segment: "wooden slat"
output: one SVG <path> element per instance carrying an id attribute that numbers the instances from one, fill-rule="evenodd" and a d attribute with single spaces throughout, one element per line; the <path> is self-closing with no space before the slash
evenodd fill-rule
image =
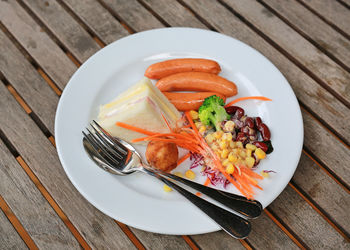
<path id="1" fill-rule="evenodd" d="M 315 249 L 333 248 L 334 249 L 345 249 L 350 247 L 350 243 L 348 242 L 329 224 L 308 204 L 288 185 L 281 195 L 268 207 L 280 218 L 298 235 L 302 238 L 302 239 L 310 248 Z"/>
<path id="2" fill-rule="evenodd" d="M 55 1 L 24 0 L 25 4 L 49 29 L 53 33 L 57 39 L 61 41 L 69 51 L 73 53 L 80 62 L 84 62 L 86 60 L 101 48 L 97 44 L 87 32 Z"/>
<path id="3" fill-rule="evenodd" d="M 350 206 L 350 194 L 342 188 L 314 162 L 304 154 L 302 154 L 297 170 L 294 175 L 292 180 L 294 185 L 295 185 L 302 189 L 313 201 L 318 206 L 333 220 L 344 229 L 349 236 L 350 230 L 350 218 L 347 211 Z"/>
<path id="4" fill-rule="evenodd" d="M 278 18 L 258 2 L 251 0 L 243 1 L 245 2 L 234 0 L 224 0 L 227 4 L 245 18 L 262 32 L 276 43 L 287 53 L 300 63 L 305 69 L 310 71 L 317 77 L 322 80 L 322 84 L 330 90 L 334 91 L 337 96 L 345 101 L 350 105 L 350 87 L 349 89 L 350 74 L 333 61 L 314 46 L 299 34 Z"/>
<path id="5" fill-rule="evenodd" d="M 200 22 L 197 18 L 176 1 L 168 0 L 159 1 L 155 0 L 142 0 L 149 8 L 153 10 L 163 19 L 170 25 L 175 27 L 180 26 L 187 26 L 195 28 L 206 28 L 206 26 Z"/>
<path id="6" fill-rule="evenodd" d="M 327 20 L 335 25 L 345 32 L 349 35 L 350 35 L 350 18 L 349 9 L 348 9 L 336 1 L 330 0 L 298 0 L 304 3 L 306 5 L 310 7 L 322 16 Z"/>
<path id="7" fill-rule="evenodd" d="M 307 113 L 303 111 L 304 131 L 304 143 L 305 147 L 311 151 L 319 160 L 336 174 L 340 177 L 340 179 L 344 182 L 350 187 L 350 173 L 349 168 L 350 156 L 350 152 L 349 148 L 336 139 L 332 134 L 327 131 L 318 123 Z M 349 123 L 343 125 L 348 127 L 350 130 Z"/>
<path id="8" fill-rule="evenodd" d="M 350 67 L 350 41 L 345 38 L 331 27 L 323 22 L 323 21 L 314 14 L 295 1 L 285 1 L 282 6 L 278 0 L 264 0 L 264 1 L 301 32 L 310 38 L 319 46 L 325 51 L 329 53 L 338 59 L 348 67 L 348 70 Z M 350 17 L 349 22 L 350 24 Z M 350 16 L 350 10 L 349 13 Z"/>
<path id="9" fill-rule="evenodd" d="M 3 249 L 28 249 L 28 248 L 24 242 L 18 234 L 14 228 L 8 220 L 2 210 L 0 208 L 0 240 L 1 244 L 0 248 Z"/>
<path id="10" fill-rule="evenodd" d="M 185 3 L 195 10 L 200 16 L 205 18 L 210 24 L 214 28 L 220 32 L 234 37 L 244 42 L 258 50 L 272 62 L 284 75 L 292 87 L 298 99 L 310 109 L 315 111 L 320 118 L 328 124 L 350 143 L 350 138 L 349 127 L 344 124 L 350 124 L 350 110 L 321 87 L 311 78 L 269 44 L 246 26 L 237 18 L 224 7 L 212 1 L 204 0 L 200 2 L 192 0 L 185 0 Z"/>
<path id="11" fill-rule="evenodd" d="M 58 97 L 54 92 L 33 67 L 6 36 L 1 30 L 0 32 L 0 70 L 5 77 L 13 86 L 29 106 L 34 109 L 36 114 L 53 135 L 54 132 L 54 122 L 55 112 L 58 102 Z"/>
<path id="12" fill-rule="evenodd" d="M 145 247 L 147 249 L 175 249 L 173 250 L 180 249 L 191 249 L 184 239 L 181 236 L 167 235 L 152 233 L 133 228 L 129 227 L 132 231 L 142 243 Z"/>
<path id="13" fill-rule="evenodd" d="M 136 31 L 142 31 L 151 29 L 156 28 L 161 28 L 165 26 L 158 20 L 138 2 L 135 0 L 121 0 L 117 1 L 111 0 L 100 0 L 107 5 L 110 10 L 122 18 L 123 22 L 124 21 Z"/>
<path id="14" fill-rule="evenodd" d="M 239 240 L 235 240 L 231 238 L 228 234 L 221 230 L 221 231 L 211 233 L 207 234 L 197 235 L 192 235 L 191 237 L 201 249 L 205 250 L 218 249 L 246 249 L 240 242 Z"/>
<path id="15" fill-rule="evenodd" d="M 0 188 L 2 196 L 8 205 L 39 248 L 54 249 L 66 249 L 70 248 L 79 249 L 79 244 L 46 200 L 31 181 L 2 142 L 0 140 L 0 165 L 2 166 L 0 169 Z M 0 87 L 0 91 L 7 92 L 5 87 L 1 82 Z"/>
<path id="16" fill-rule="evenodd" d="M 55 44 L 45 32 L 42 32 L 41 28 L 28 14 L 16 1 L 0 1 L 0 20 L 23 47 L 45 71 L 58 86 L 62 89 L 64 88 L 72 74 L 76 71 L 76 67 L 74 64 L 66 55 L 57 44 Z"/>
<path id="17" fill-rule="evenodd" d="M 62 0 L 71 10 L 75 12 L 79 17 L 106 45 L 129 34 L 127 30 L 104 8 L 95 0 L 85 0 L 83 5 L 80 0 Z"/>
<path id="18" fill-rule="evenodd" d="M 41 182 L 46 189 L 65 213 L 68 218 L 73 224 L 91 247 L 100 249 L 101 248 L 119 249 L 124 248 L 134 248 L 134 246 L 122 231 L 112 219 L 104 215 L 87 202 L 76 190 L 66 176 L 64 171 L 59 161 L 56 150 L 42 132 L 22 109 L 8 91 L 0 91 L 0 116 L 7 119 L 0 119 L 0 125 L 1 129 Z"/>

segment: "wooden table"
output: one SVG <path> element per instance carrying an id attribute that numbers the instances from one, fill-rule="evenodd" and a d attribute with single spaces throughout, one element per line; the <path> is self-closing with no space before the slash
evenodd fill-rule
<path id="1" fill-rule="evenodd" d="M 140 248 L 145 249 L 277 249 L 313 248 L 350 249 L 350 101 L 350 0 L 291 0 L 287 1 L 269 0 L 200 0 L 116 0 L 60 0 L 56 1 L 28 0 L 0 1 L 0 211 L 0 249 L 18 248 L 67 249 L 89 248 L 102 249 Z M 305 134 L 303 150 L 299 165 L 293 178 L 281 195 L 265 210 L 261 217 L 252 222 L 253 230 L 246 240 L 234 240 L 222 231 L 203 235 L 177 236 L 154 234 L 129 227 L 101 213 L 86 201 L 70 183 L 59 161 L 55 147 L 54 130 L 55 111 L 62 91 L 72 75 L 82 63 L 104 46 L 127 35 L 145 30 L 170 26 L 185 26 L 212 30 L 223 33 L 238 39 L 258 50 L 276 65 L 290 83 L 298 99 L 303 115 Z"/>

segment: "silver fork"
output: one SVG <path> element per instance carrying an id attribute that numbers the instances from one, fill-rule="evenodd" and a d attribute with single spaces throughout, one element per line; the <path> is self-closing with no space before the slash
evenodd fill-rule
<path id="1" fill-rule="evenodd" d="M 83 140 L 84 147 L 92 159 L 102 168 L 114 174 L 125 175 L 130 174 L 136 171 L 142 172 L 148 174 L 157 178 L 181 194 L 205 213 L 219 225 L 222 229 L 235 238 L 242 239 L 248 236 L 251 229 L 250 222 L 243 218 L 211 203 L 199 197 L 184 189 L 168 179 L 161 176 L 161 172 L 156 171 L 142 161 L 140 156 L 136 150 L 128 143 L 120 139 L 111 136 L 94 121 L 91 124 L 93 131 L 91 131 L 87 128 L 88 133 L 83 132 L 84 137 Z"/>

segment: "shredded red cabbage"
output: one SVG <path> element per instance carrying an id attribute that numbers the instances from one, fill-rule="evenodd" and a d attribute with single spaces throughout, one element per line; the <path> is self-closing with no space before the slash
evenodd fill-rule
<path id="1" fill-rule="evenodd" d="M 278 173 L 272 170 L 263 170 L 264 173 Z"/>

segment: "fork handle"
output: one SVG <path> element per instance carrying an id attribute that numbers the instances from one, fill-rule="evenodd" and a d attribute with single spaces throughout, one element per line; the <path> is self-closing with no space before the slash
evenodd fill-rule
<path id="1" fill-rule="evenodd" d="M 213 220 L 226 232 L 233 237 L 238 239 L 242 239 L 247 237 L 251 230 L 251 225 L 249 221 L 228 211 L 209 202 L 193 194 L 174 183 L 165 178 L 161 176 L 157 173 L 149 169 L 143 168 L 143 172 L 148 174 L 157 178 L 163 182 L 170 187 L 177 191 L 206 214 Z"/>
<path id="2" fill-rule="evenodd" d="M 180 182 L 200 192 L 217 201 L 238 213 L 250 219 L 256 218 L 261 215 L 262 211 L 262 206 L 260 202 L 256 200 L 250 200 L 242 196 L 237 195 L 205 186 L 188 180 L 177 176 L 172 174 L 157 170 L 156 172 L 162 175 L 170 178 Z"/>

